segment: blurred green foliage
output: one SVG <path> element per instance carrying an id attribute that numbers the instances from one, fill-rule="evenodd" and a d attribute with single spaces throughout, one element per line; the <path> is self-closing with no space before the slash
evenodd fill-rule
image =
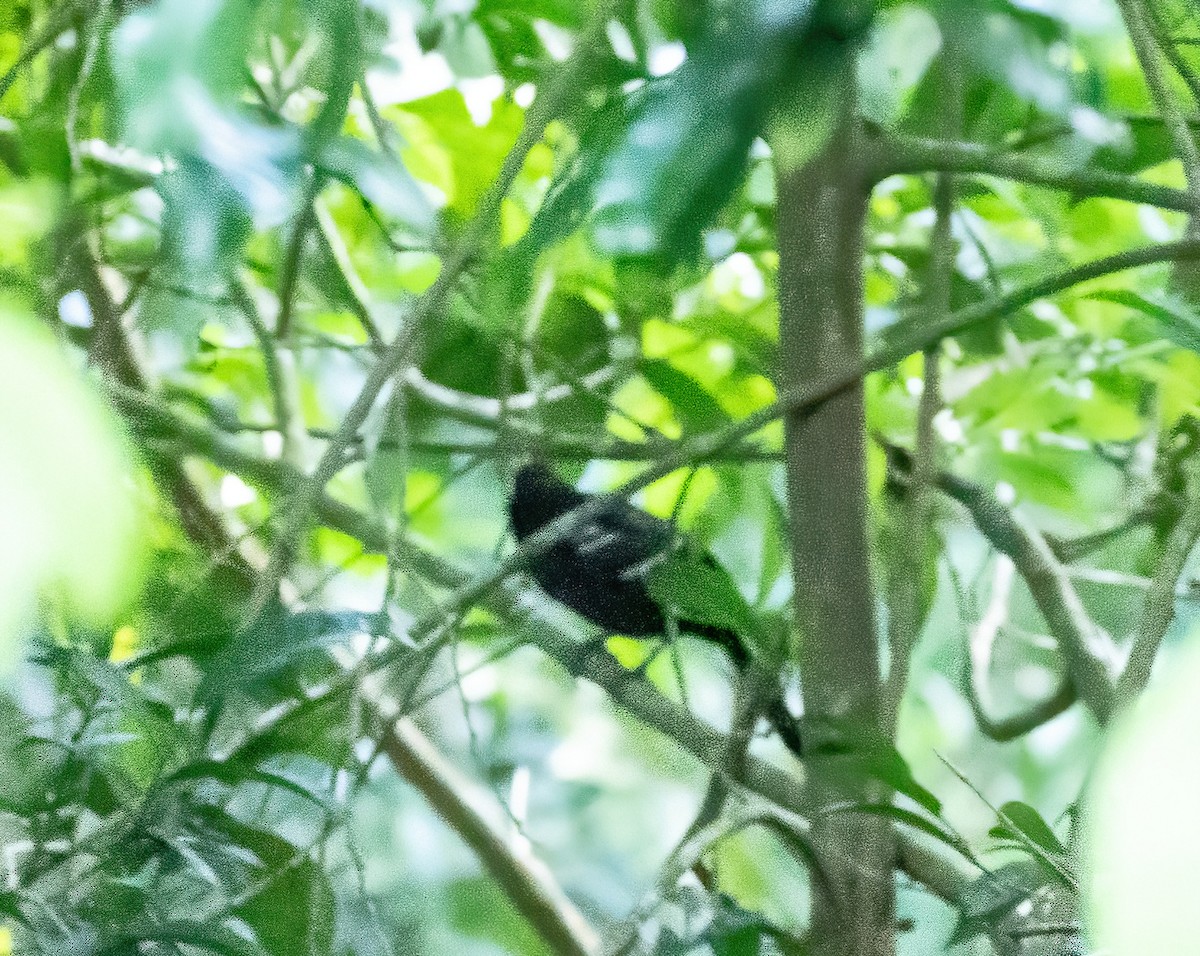
<path id="1" fill-rule="evenodd" d="M 405 640 L 462 582 L 491 571 L 506 544 L 504 501 L 515 462 L 539 453 L 587 491 L 613 488 L 691 438 L 725 428 L 772 403 L 778 356 L 774 146 L 793 164 L 817 152 L 853 103 L 884 173 L 914 139 L 946 136 L 947 89 L 963 90 L 961 140 L 996 156 L 1054 166 L 1068 188 L 1034 186 L 991 168 L 958 176 L 949 303 L 961 309 L 1070 265 L 1183 234 L 1183 213 L 1070 189 L 1072 176 L 1118 175 L 1181 189 L 1186 181 L 1114 9 L 1088 1 L 939 0 L 879 3 L 636 0 L 605 6 L 604 29 L 589 31 L 598 3 L 136 0 L 15 0 L 0 8 L 0 651 L 8 679 L 0 703 L 0 909 L 17 953 L 532 954 L 550 951 L 458 837 L 377 751 L 382 725 L 347 675 L 368 648 L 390 655 L 380 682 L 484 793 L 496 827 L 544 861 L 590 922 L 612 930 L 638 902 L 700 805 L 708 773 L 675 745 L 527 645 L 547 626 L 592 636 L 556 609 L 485 601 L 454 618 L 431 654 Z M 927 553 L 919 641 L 894 740 L 849 741 L 846 766 L 897 791 L 896 805 L 852 806 L 987 866 L 952 905 L 905 881 L 898 888 L 901 954 L 1067 953 L 1079 943 L 1072 822 L 1101 737 L 1078 706 L 1007 745 L 982 734 L 964 695 L 973 685 L 988 713 L 1012 714 L 1054 693 L 1063 668 L 1027 587 L 1014 582 L 986 661 L 971 660 L 971 640 L 998 592 L 1001 561 L 960 508 L 936 498 L 923 544 L 906 540 L 880 447 L 870 446 L 871 510 L 881 582 Z M 1172 289 L 1167 266 L 1115 274 L 969 329 L 943 343 L 938 465 L 994 491 L 1057 542 L 1077 541 L 1137 517 L 1127 532 L 1100 540 L 1070 572 L 1091 616 L 1122 643 L 1137 630 L 1147 583 L 1182 504 L 1169 441 L 1200 400 L 1196 305 Z M 680 525 L 717 563 L 666 567 L 656 587 L 688 616 L 772 635 L 783 629 L 792 587 L 780 425 L 776 421 L 724 455 L 650 484 L 637 502 Z M 647 952 L 728 955 L 802 952 L 810 860 L 764 825 L 727 834 L 705 858 L 704 878 L 674 884 L 642 928 Z M 311 469 L 386 344 L 402 336 L 411 362 L 357 434 L 288 576 L 294 605 L 244 626 L 252 579 L 239 555 L 273 547 L 297 469 Z M 933 176 L 905 171 L 875 182 L 868 208 L 863 296 L 871 336 L 928 311 Z M 1187 808 L 1150 799 L 1182 791 L 1191 714 L 1179 686 L 1116 746 L 1096 799 L 1155 824 L 1168 845 L 1192 825 Z M 730 666 L 716 650 L 687 640 L 658 656 L 614 640 L 612 650 L 664 692 L 722 728 L 732 707 Z M 1090 906 L 1118 952 L 1187 952 L 1150 880 L 1098 891 Z M 443 304 L 418 323 L 421 299 L 463 246 L 524 128 L 563 75 L 572 80 Z M 915 355 L 866 380 L 868 432 L 912 448 L 922 371 Z M 1106 840 L 1126 818 L 1099 820 L 1097 859 L 1136 882 L 1146 842 Z M 1185 566 L 1164 667 L 1195 626 L 1194 566 Z M 1072 931 L 1022 937 L 1030 901 Z M 1186 40 L 1195 13 L 1174 2 L 1156 5 Z M 753 747 L 791 769 L 775 741 Z M 1194 71 L 1197 46 L 1173 49 Z"/>

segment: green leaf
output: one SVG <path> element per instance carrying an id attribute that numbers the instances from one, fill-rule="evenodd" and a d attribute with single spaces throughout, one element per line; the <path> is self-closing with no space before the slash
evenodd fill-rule
<path id="1" fill-rule="evenodd" d="M 869 803 L 855 803 L 833 808 L 826 815 L 850 813 L 859 813 L 884 817 L 913 828 L 930 836 L 960 853 L 968 859 L 975 861 L 975 856 L 963 839 L 944 824 L 908 809 L 891 804 Z"/>
<path id="2" fill-rule="evenodd" d="M 715 398 L 698 382 L 663 359 L 652 359 L 641 362 L 641 373 L 657 391 L 671 402 L 676 416 L 689 431 L 706 431 L 728 424 L 729 418 Z"/>
<path id="3" fill-rule="evenodd" d="M 640 90 L 623 137 L 600 166 L 594 191 L 595 205 L 592 233 L 598 248 L 615 258 L 679 259 L 694 256 L 699 247 L 700 232 L 740 185 L 746 169 L 750 144 L 762 132 L 770 110 L 794 76 L 810 83 L 828 66 L 820 56 L 799 56 L 814 4 L 806 1 L 783 5 L 770 0 L 739 0 L 723 16 L 709 17 L 705 32 L 690 46 L 688 59 L 679 69 Z M 806 95 L 808 109 L 816 99 Z"/>
<path id="4" fill-rule="evenodd" d="M 727 573 L 713 562 L 680 554 L 675 554 L 651 568 L 646 580 L 651 594 L 664 608 L 670 608 L 679 619 L 732 631 L 744 638 L 755 630 L 753 614 Z"/>
<path id="5" fill-rule="evenodd" d="M 263 613 L 255 624 L 246 631 L 226 637 L 220 646 L 198 660 L 206 674 L 200 692 L 205 695 L 221 695 L 234 686 L 249 692 L 269 686 L 295 668 L 326 663 L 328 647 L 359 633 L 371 633 L 372 623 L 367 615 L 353 612 L 308 611 L 291 614 L 278 606 Z"/>
<path id="6" fill-rule="evenodd" d="M 988 833 L 994 837 L 1021 840 L 1021 835 L 1049 854 L 1065 857 L 1067 851 L 1050 827 L 1033 807 L 1020 801 L 1011 801 L 1001 806 L 999 822 Z"/>
<path id="7" fill-rule="evenodd" d="M 333 934 L 334 898 L 327 876 L 309 855 L 298 853 L 296 847 L 273 832 L 249 826 L 214 808 L 205 814 L 208 827 L 218 837 L 223 835 L 231 845 L 248 850 L 263 863 L 264 872 L 257 874 L 251 885 L 258 888 L 247 900 L 236 908 L 235 913 L 250 926 L 266 952 L 273 954 L 329 951 Z"/>
<path id="8" fill-rule="evenodd" d="M 819 735 L 824 742 L 818 745 L 819 751 L 844 760 L 847 773 L 863 774 L 883 782 L 896 792 L 906 796 L 936 816 L 941 814 L 941 801 L 930 791 L 918 782 L 901 754 L 877 729 L 843 721 L 828 721 L 826 730 Z"/>
<path id="9" fill-rule="evenodd" d="M 401 152 L 405 166 L 415 176 L 439 188 L 446 194 L 449 207 L 465 219 L 474 213 L 482 196 L 492 183 L 505 157 L 517 139 L 523 119 L 523 111 L 510 101 L 500 99 L 493 104 L 491 117 L 485 126 L 477 126 L 468 112 L 462 94 L 456 90 L 446 90 L 422 99 L 405 103 L 384 112 L 398 124 L 409 145 Z"/>

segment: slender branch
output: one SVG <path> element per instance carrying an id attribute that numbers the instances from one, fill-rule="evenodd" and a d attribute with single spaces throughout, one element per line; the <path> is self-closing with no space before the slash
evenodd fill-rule
<path id="1" fill-rule="evenodd" d="M 1147 683 L 1162 640 L 1175 615 L 1176 587 L 1183 569 L 1200 536 L 1200 488 L 1193 473 L 1189 489 L 1189 497 L 1182 515 L 1170 534 L 1163 554 L 1145 597 L 1138 629 L 1127 664 L 1118 682 L 1116 692 L 1118 704 L 1123 707 L 1132 704 Z M 1194 462 L 1189 471 L 1195 472 L 1196 467 Z"/>
<path id="2" fill-rule="evenodd" d="M 982 174 L 1061 190 L 1079 197 L 1104 197 L 1190 213 L 1200 207 L 1200 203 L 1187 191 L 1161 186 L 1133 177 L 1097 170 L 1077 169 L 1062 160 L 999 152 L 990 147 L 972 143 L 889 135 L 873 153 L 879 159 L 872 171 L 872 180 L 878 181 L 890 175 L 924 173 L 933 171 Z"/>
<path id="3" fill-rule="evenodd" d="M 885 727 L 894 735 L 897 716 L 907 682 L 912 654 L 920 635 L 924 619 L 922 604 L 930 562 L 927 545 L 932 536 L 930 487 L 937 449 L 933 421 L 940 407 L 940 342 L 923 350 L 922 389 L 917 411 L 914 463 L 907 496 L 899 505 L 897 521 L 901 529 L 899 545 L 904 554 L 892 554 L 889 576 L 894 597 L 888 619 L 889 669 L 882 697 Z M 934 191 L 935 220 L 930 242 L 930 257 L 925 298 L 931 313 L 945 316 L 952 311 L 951 292 L 955 270 L 952 224 L 955 200 L 954 176 L 943 171 L 937 175 Z M 956 49 L 945 54 L 949 76 L 948 107 L 942 122 L 948 135 L 957 135 L 961 127 L 962 97 L 961 71 Z"/>
<path id="4" fill-rule="evenodd" d="M 652 887 L 612 935 L 604 951 L 607 956 L 626 956 L 637 942 L 639 929 L 687 871 L 696 867 L 709 848 L 724 836 L 749 822 L 744 808 L 739 807 L 733 819 L 723 819 L 730 795 L 728 780 L 743 777 L 748 748 L 759 709 L 760 676 L 751 670 L 741 671 L 737 680 L 731 728 L 725 742 L 723 769 L 712 773 L 706 794 L 696 815 L 675 847 L 661 866 Z"/>
<path id="5" fill-rule="evenodd" d="M 1117 0 L 1133 46 L 1152 96 L 1170 135 L 1177 157 L 1182 164 L 1189 194 L 1194 198 L 1200 198 L 1200 154 L 1184 116 L 1167 85 L 1155 41 L 1146 20 L 1144 4 L 1139 0 Z M 1193 234 L 1197 218 L 1193 215 L 1189 228 L 1189 236 Z"/>
<path id="6" fill-rule="evenodd" d="M 334 267 L 333 273 L 341 282 L 344 296 L 349 302 L 352 310 L 367 334 L 373 351 L 381 351 L 385 346 L 384 339 L 371 315 L 369 290 L 354 266 L 348 249 L 327 206 L 318 196 L 313 205 L 319 238 Z"/>
<path id="7" fill-rule="evenodd" d="M 1196 106 L 1200 106 L 1200 78 L 1179 51 L 1179 43 L 1169 35 L 1169 26 L 1164 21 L 1164 12 L 1158 3 L 1151 3 L 1148 9 L 1148 26 L 1156 43 L 1176 72 L 1188 87 Z"/>
<path id="8" fill-rule="evenodd" d="M 460 772 L 409 719 L 398 719 L 385 730 L 380 747 L 403 777 L 420 792 L 427 802 L 469 846 L 518 911 L 553 952 L 565 956 L 593 956 L 599 945 L 597 934 L 559 886 L 542 861 L 528 853 L 519 853 L 476 807 L 485 799 L 480 787 Z"/>
<path id="9" fill-rule="evenodd" d="M 235 276 L 229 284 L 229 292 L 233 302 L 251 327 L 261 351 L 276 420 L 270 429 L 288 435 L 294 426 L 292 413 L 293 406 L 286 396 L 287 389 L 275 340 L 263 321 L 248 285 L 243 278 Z"/>
<path id="10" fill-rule="evenodd" d="M 972 633 L 963 671 L 963 688 L 979 729 L 986 736 L 999 742 L 1008 742 L 1026 734 L 1062 713 L 1078 699 L 1071 681 L 1064 681 L 1055 694 L 1019 713 L 997 720 L 992 719 L 985 710 L 980 682 L 990 669 L 993 645 L 1000 629 L 1008 619 L 1014 565 L 1007 557 L 1001 557 L 996 564 L 988 607 Z"/>
<path id="11" fill-rule="evenodd" d="M 111 381 L 118 382 L 132 394 L 145 401 L 143 393 L 149 388 L 147 376 L 122 325 L 120 313 L 106 284 L 98 261 L 84 236 L 77 236 L 66 259 L 87 299 L 93 316 L 94 332 L 89 354 L 99 365 Z M 202 493 L 179 463 L 164 455 L 150 454 L 149 468 L 169 495 L 178 514 L 181 526 L 189 539 L 210 550 L 223 555 L 222 563 L 247 587 L 254 577 L 242 551 L 232 539 L 222 517 L 209 506 Z M 69 230 L 78 225 L 69 218 L 64 224 Z"/>
<path id="12" fill-rule="evenodd" d="M 1046 539 L 1058 560 L 1065 564 L 1073 563 L 1105 547 L 1118 538 L 1153 520 L 1157 512 L 1153 507 L 1145 506 L 1136 509 L 1114 526 L 1095 532 L 1072 538 L 1061 538 L 1046 534 Z"/>
<path id="13" fill-rule="evenodd" d="M 1107 722 L 1113 706 L 1113 676 L 1117 653 L 1110 638 L 1090 617 L 1066 573 L 1037 529 L 1023 517 L 1007 508 L 985 489 L 950 474 L 940 473 L 936 482 L 942 490 L 967 508 L 980 531 L 996 549 L 1009 556 L 1026 582 L 1037 605 L 1064 657 L 1073 687 L 1101 724 Z"/>

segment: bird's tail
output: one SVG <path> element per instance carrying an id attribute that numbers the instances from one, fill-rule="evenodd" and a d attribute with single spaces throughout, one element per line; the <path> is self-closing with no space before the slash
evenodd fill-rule
<path id="1" fill-rule="evenodd" d="M 679 622 L 680 630 L 710 641 L 724 648 L 740 672 L 749 664 L 750 656 L 745 644 L 738 634 L 728 629 L 691 622 Z M 803 753 L 801 738 L 796 725 L 796 720 L 788 710 L 781 691 L 771 697 L 764 710 L 764 715 L 787 748 L 797 757 L 801 757 Z"/>

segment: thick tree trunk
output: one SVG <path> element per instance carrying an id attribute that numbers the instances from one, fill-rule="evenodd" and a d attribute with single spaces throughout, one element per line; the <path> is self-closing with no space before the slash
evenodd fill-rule
<path id="1" fill-rule="evenodd" d="M 868 549 L 863 388 L 857 383 L 809 413 L 791 414 L 784 420 L 795 596 L 806 729 L 810 752 L 807 800 L 815 821 L 814 838 L 824 877 L 813 877 L 812 951 L 819 956 L 885 956 L 894 952 L 893 838 L 887 820 L 867 814 L 822 814 L 833 805 L 885 798 L 877 783 L 850 772 L 846 756 L 822 756 L 821 742 L 833 736 L 851 743 L 878 735 L 881 679 Z M 862 280 L 863 233 L 868 194 L 862 173 L 863 150 L 848 120 L 816 157 L 795 169 L 777 168 L 781 348 L 780 391 L 793 389 L 835 368 L 858 363 L 862 348 Z M 847 102 L 840 116 L 854 115 Z"/>

